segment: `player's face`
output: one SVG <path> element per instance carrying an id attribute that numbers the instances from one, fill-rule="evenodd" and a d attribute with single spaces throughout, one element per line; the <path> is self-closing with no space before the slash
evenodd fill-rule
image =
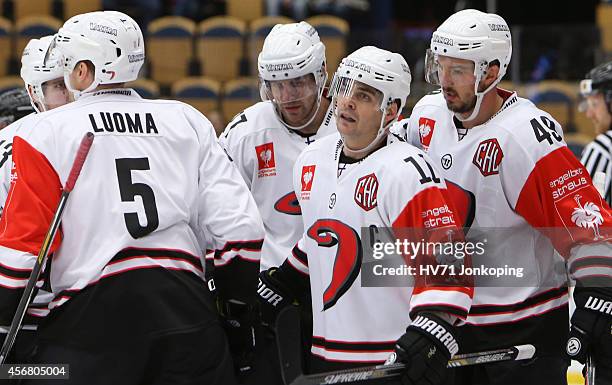
<path id="1" fill-rule="evenodd" d="M 380 109 L 382 98 L 382 93 L 372 87 L 360 82 L 356 82 L 347 90 L 341 89 L 336 97 L 336 122 L 338 130 L 346 141 L 348 146 L 356 149 L 365 147 L 374 140 L 380 127 L 382 116 L 382 112 Z"/>
<path id="2" fill-rule="evenodd" d="M 309 74 L 297 78 L 291 79 L 268 82 L 268 91 L 271 95 L 271 99 L 274 101 L 281 113 L 284 121 L 291 126 L 300 126 L 306 124 L 316 110 L 317 96 L 317 86 L 313 74 Z"/>
<path id="3" fill-rule="evenodd" d="M 67 89 L 64 82 L 64 78 L 60 78 L 52 80 L 43 83 L 42 88 L 45 98 L 44 100 L 47 111 L 61 106 L 70 102 L 70 93 Z"/>
<path id="4" fill-rule="evenodd" d="M 609 112 L 605 100 L 604 95 L 600 93 L 586 96 L 585 104 L 586 106 L 585 114 L 593 123 L 595 131 L 598 134 L 602 133 L 610 129 L 612 121 L 612 117 Z"/>
<path id="5" fill-rule="evenodd" d="M 474 73 L 474 62 L 467 60 L 448 57 L 439 55 L 437 59 L 438 69 L 438 77 L 448 109 L 456 113 L 465 114 L 471 113 L 475 106 L 476 100 L 474 85 L 476 79 Z"/>

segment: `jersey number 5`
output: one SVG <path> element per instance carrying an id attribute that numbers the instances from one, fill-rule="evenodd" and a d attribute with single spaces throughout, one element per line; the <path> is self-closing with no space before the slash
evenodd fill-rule
<path id="1" fill-rule="evenodd" d="M 345 223 L 332 219 L 322 219 L 315 222 L 309 229 L 307 233 L 309 237 L 316 241 L 320 247 L 330 247 L 337 246 L 331 281 L 323 295 L 323 310 L 326 310 L 335 305 L 342 295 L 346 293 L 353 283 L 359 274 L 363 252 L 360 238 L 356 231 Z"/>
<path id="2" fill-rule="evenodd" d="M 148 184 L 140 183 L 132 183 L 132 170 L 150 170 L 149 161 L 146 157 L 143 158 L 121 158 L 115 160 L 119 187 L 122 202 L 134 202 L 136 196 L 140 196 L 142 201 L 146 218 L 146 225 L 142 226 L 139 221 L 137 212 L 124 213 L 124 217 L 127 229 L 130 234 L 133 238 L 140 238 L 154 231 L 159 225 L 159 219 L 154 192 Z"/>

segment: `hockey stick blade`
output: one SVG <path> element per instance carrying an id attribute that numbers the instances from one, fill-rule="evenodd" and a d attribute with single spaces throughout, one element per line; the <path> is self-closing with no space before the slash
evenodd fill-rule
<path id="1" fill-rule="evenodd" d="M 405 369 L 405 365 L 401 363 L 393 363 L 395 364 L 373 366 L 356 368 L 332 372 L 298 376 L 290 385 L 320 385 L 350 383 L 356 383 L 376 379 L 399 377 Z M 503 349 L 458 355 L 449 360 L 448 367 L 452 368 L 487 363 L 524 360 L 532 358 L 535 354 L 536 348 L 532 345 L 528 344 L 515 346 Z"/>
<path id="2" fill-rule="evenodd" d="M 32 271 L 29 277 L 15 313 L 12 320 L 9 330 L 0 351 L 0 364 L 4 364 L 8 355 L 11 350 L 21 326 L 28 307 L 32 299 L 36 284 L 39 278 L 42 267 L 48 255 L 51 246 L 61 222 L 61 218 L 69 195 L 73 188 L 80 173 L 86 158 L 93 142 L 94 136 L 92 132 L 87 132 L 82 139 L 78 149 L 70 172 L 61 195 L 60 200 L 42 244 Z"/>

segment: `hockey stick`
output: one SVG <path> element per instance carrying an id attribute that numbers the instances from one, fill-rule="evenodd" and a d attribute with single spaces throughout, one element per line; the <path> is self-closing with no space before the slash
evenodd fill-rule
<path id="1" fill-rule="evenodd" d="M 36 283 L 40 275 L 41 270 L 61 222 L 61 218 L 69 195 L 73 188 L 80 173 L 93 141 L 94 137 L 93 133 L 87 132 L 82 139 L 74 159 L 72 167 L 64 187 L 55 213 L 44 239 L 36 261 L 18 305 L 17 310 L 12 320 L 8 333 L 0 351 L 0 364 L 4 364 L 7 357 L 15 341 L 17 334 L 21 327 L 25 315 L 33 295 Z"/>
<path id="2" fill-rule="evenodd" d="M 591 355 L 590 354 L 587 358 L 586 365 L 586 373 L 585 384 L 588 385 L 595 385 L 595 377 L 596 371 L 595 364 Z"/>
<path id="3" fill-rule="evenodd" d="M 407 367 L 402 363 L 394 363 L 394 364 L 371 366 L 310 375 L 302 375 L 297 377 L 290 385 L 324 385 L 329 384 L 352 383 L 376 379 L 400 377 Z M 454 368 L 486 363 L 493 363 L 505 361 L 515 361 L 529 359 L 533 357 L 535 353 L 535 348 L 532 344 L 512 346 L 508 348 L 502 349 L 457 355 L 448 361 L 448 368 Z"/>
<path id="4" fill-rule="evenodd" d="M 299 315 L 297 307 L 288 307 L 279 314 L 276 322 L 277 342 L 281 364 L 283 381 L 287 385 L 320 385 L 346 383 L 354 383 L 376 379 L 399 377 L 406 368 L 403 363 L 396 363 L 384 365 L 369 366 L 331 372 L 308 375 L 303 374 L 301 366 L 301 354 L 299 320 Z M 534 357 L 536 349 L 533 345 L 527 344 L 502 349 L 457 355 L 447 362 L 449 368 L 461 367 L 479 364 L 509 361 L 516 361 L 530 359 Z"/>

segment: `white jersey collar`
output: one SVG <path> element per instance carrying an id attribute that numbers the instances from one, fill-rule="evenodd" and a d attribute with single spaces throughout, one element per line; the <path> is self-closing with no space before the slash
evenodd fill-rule
<path id="1" fill-rule="evenodd" d="M 79 100 L 83 100 L 103 96 L 118 96 L 136 99 L 143 99 L 134 89 L 130 88 L 113 88 L 111 89 L 103 89 L 90 92 L 82 94 L 79 98 Z"/>

